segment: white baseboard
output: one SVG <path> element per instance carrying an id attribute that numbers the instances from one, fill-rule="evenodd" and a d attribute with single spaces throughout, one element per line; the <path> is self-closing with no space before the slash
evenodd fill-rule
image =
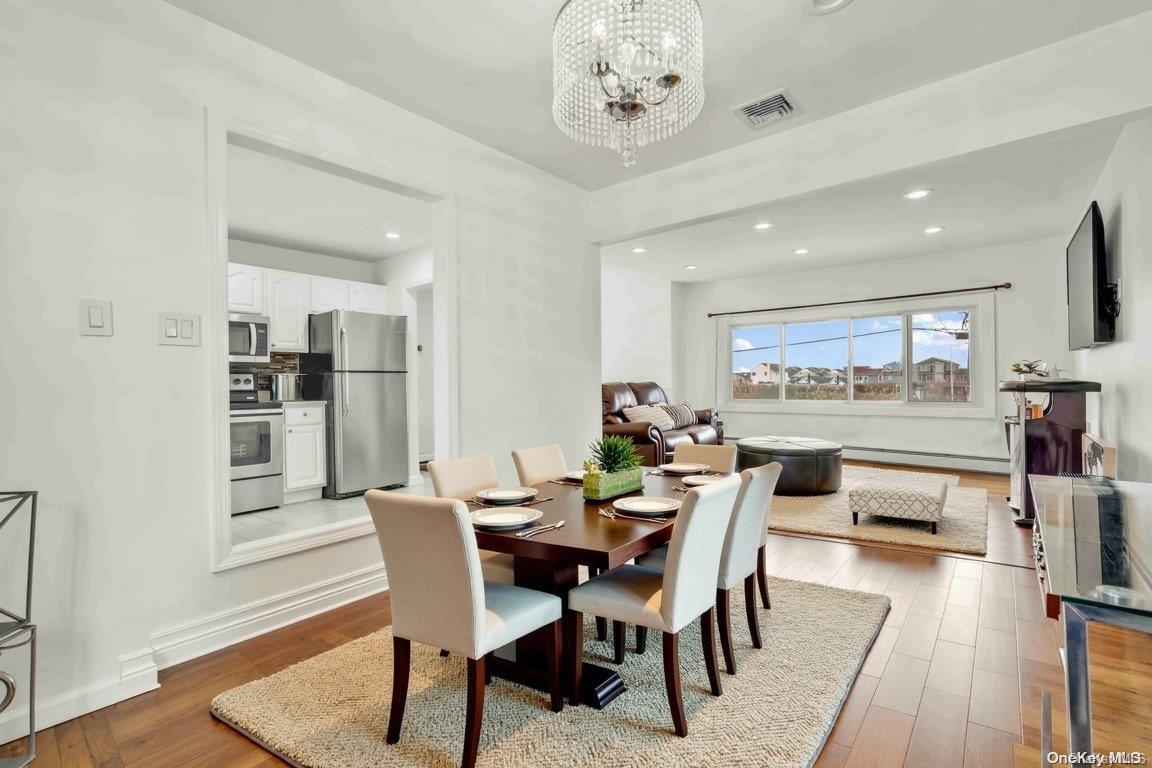
<path id="1" fill-rule="evenodd" d="M 387 589 L 387 577 L 382 564 L 278 595 L 157 633 L 150 638 L 150 647 L 120 656 L 120 675 L 38 701 L 36 729 L 41 730 L 149 691 L 158 687 L 157 670 L 189 660 L 355 601 Z M 6 711 L 0 717 L 0 745 L 18 738 L 26 734 L 28 707 L 24 706 Z"/>
<path id="2" fill-rule="evenodd" d="M 1001 474 L 1009 474 L 1009 465 L 1007 460 L 983 457 L 939 454 L 908 451 L 892 451 L 844 446 L 843 457 L 849 459 L 945 469 L 961 470 Z"/>
<path id="3" fill-rule="evenodd" d="M 152 648 L 144 648 L 120 657 L 121 674 L 89 685 L 73 689 L 53 697 L 39 700 L 37 708 L 36 725 L 38 731 L 141 694 L 159 687 L 157 679 L 157 669 Z M 27 705 L 0 714 L 0 745 L 26 735 L 28 710 Z"/>
<path id="4" fill-rule="evenodd" d="M 225 612 L 156 633 L 150 639 L 155 656 L 156 666 L 161 670 L 355 601 L 387 589 L 387 578 L 382 564 L 265 599 Z"/>

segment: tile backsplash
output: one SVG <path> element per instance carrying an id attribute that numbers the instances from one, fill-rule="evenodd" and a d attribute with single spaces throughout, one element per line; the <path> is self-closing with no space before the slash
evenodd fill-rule
<path id="1" fill-rule="evenodd" d="M 271 352 L 269 363 L 230 363 L 230 373 L 253 373 L 257 375 L 257 387 L 261 390 L 270 390 L 270 381 L 268 377 L 272 374 L 285 373 L 299 373 L 299 355 L 295 353 L 285 353 Z"/>

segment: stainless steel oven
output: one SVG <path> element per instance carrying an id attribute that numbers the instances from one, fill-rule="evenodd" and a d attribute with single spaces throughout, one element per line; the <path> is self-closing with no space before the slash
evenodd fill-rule
<path id="1" fill-rule="evenodd" d="M 283 502 L 283 436 L 284 424 L 283 409 L 278 404 L 252 403 L 258 407 L 238 408 L 234 402 L 230 417 L 231 509 L 233 515 L 255 510 L 281 506 Z"/>
<path id="2" fill-rule="evenodd" d="M 229 362 L 270 362 L 269 333 L 269 317 L 261 315 L 237 313 L 231 313 L 228 318 Z"/>

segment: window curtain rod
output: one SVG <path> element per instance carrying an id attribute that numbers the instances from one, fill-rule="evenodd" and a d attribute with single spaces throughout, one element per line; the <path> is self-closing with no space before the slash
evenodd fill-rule
<path id="1" fill-rule="evenodd" d="M 919 298 L 995 290 L 1004 290 L 1012 288 L 1012 283 L 1008 282 L 1000 284 L 957 289 L 879 297 L 857 300 L 851 300 L 766 308 L 708 313 L 707 318 L 731 316 L 800 309 L 825 307 L 897 300 L 902 299 Z"/>

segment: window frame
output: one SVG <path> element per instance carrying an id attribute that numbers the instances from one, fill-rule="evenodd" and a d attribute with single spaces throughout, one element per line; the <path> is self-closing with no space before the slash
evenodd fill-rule
<path id="1" fill-rule="evenodd" d="M 716 400 L 720 409 L 732 412 L 961 418 L 997 418 L 995 377 L 996 343 L 995 294 L 989 291 L 952 298 L 914 299 L 848 304 L 830 307 L 789 310 L 717 318 L 717 355 Z M 912 378 L 916 375 L 912 358 L 912 314 L 969 310 L 971 321 L 968 362 L 970 401 L 965 403 L 910 400 Z M 840 319 L 848 321 L 848 398 L 844 400 L 788 400 L 784 397 L 785 361 L 785 325 L 794 323 L 821 322 Z M 853 368 L 853 322 L 859 318 L 902 316 L 902 399 L 898 401 L 855 400 Z M 736 399 L 732 397 L 732 374 L 733 366 L 732 335 L 737 329 L 774 324 L 779 326 L 780 395 L 774 400 Z"/>

